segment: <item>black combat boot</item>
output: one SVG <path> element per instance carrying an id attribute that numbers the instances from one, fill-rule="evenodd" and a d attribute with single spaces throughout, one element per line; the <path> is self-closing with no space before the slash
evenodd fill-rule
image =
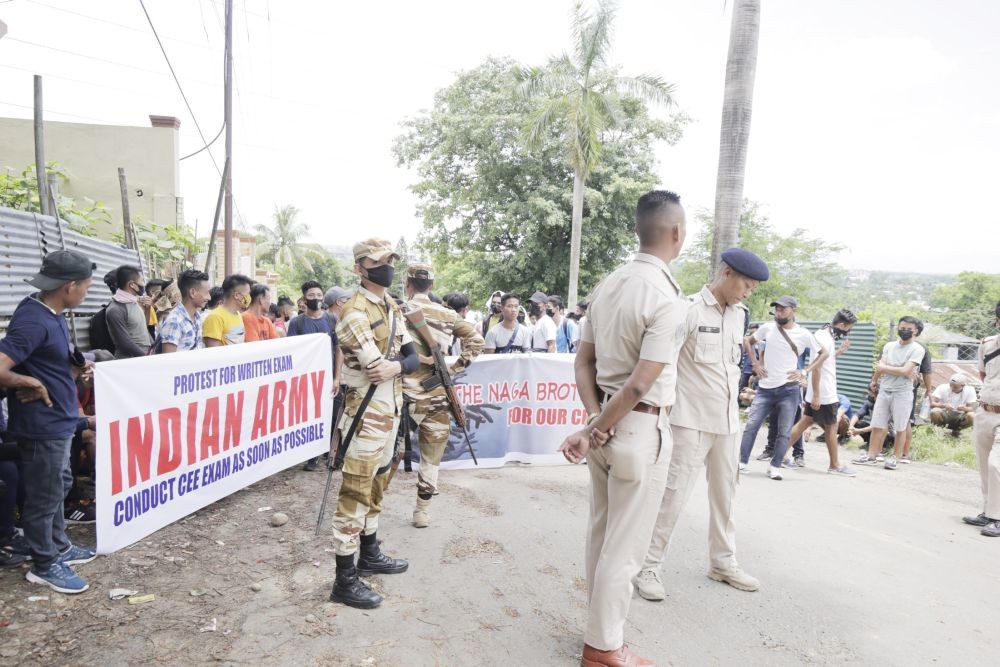
<path id="1" fill-rule="evenodd" d="M 334 602 L 339 602 L 352 607 L 363 609 L 370 609 L 378 607 L 384 599 L 359 579 L 357 570 L 354 561 L 354 554 L 346 556 L 336 556 L 336 577 L 330 600 Z"/>
<path id="2" fill-rule="evenodd" d="M 374 574 L 396 574 L 405 572 L 408 568 L 408 561 L 390 558 L 381 552 L 375 533 L 368 535 L 362 535 L 360 539 L 361 543 L 357 569 L 360 576 L 370 576 Z"/>

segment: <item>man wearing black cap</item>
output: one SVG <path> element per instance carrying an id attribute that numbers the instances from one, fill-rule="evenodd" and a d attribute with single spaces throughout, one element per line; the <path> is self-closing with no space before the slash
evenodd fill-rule
<path id="1" fill-rule="evenodd" d="M 529 315 L 535 318 L 534 326 L 532 332 L 532 352 L 555 353 L 556 347 L 557 326 L 553 320 L 546 311 L 549 301 L 548 296 L 537 290 L 530 298 L 530 306 Z"/>
<path id="2" fill-rule="evenodd" d="M 794 321 L 798 301 L 791 296 L 783 296 L 770 304 L 774 309 L 774 321 L 762 325 L 756 333 L 746 338 L 744 344 L 749 355 L 757 342 L 764 342 L 765 346 L 753 369 L 759 380 L 759 389 L 749 410 L 740 453 L 740 469 L 745 470 L 762 422 L 775 412 L 768 427 L 776 430 L 775 446 L 768 470 L 768 478 L 782 480 L 781 466 L 789 444 L 789 437 L 802 396 L 799 381 L 812 373 L 813 390 L 818 393 L 820 376 L 815 372 L 828 357 L 826 351 L 820 349 L 813 335 Z M 798 360 L 807 349 L 811 352 L 812 363 L 803 372 L 798 369 Z"/>
<path id="3" fill-rule="evenodd" d="M 709 531 L 710 578 L 747 592 L 759 589 L 759 581 L 742 570 L 736 561 L 733 511 L 737 477 L 737 461 L 740 427 L 738 400 L 743 341 L 748 313 L 742 302 L 749 298 L 760 282 L 768 280 L 770 273 L 765 262 L 749 251 L 733 248 L 722 253 L 723 264 L 714 280 L 694 296 L 686 317 L 685 336 L 677 362 L 677 397 L 669 420 L 674 443 L 665 490 L 654 531 L 636 584 L 643 599 L 664 600 L 665 591 L 659 577 L 659 570 L 680 514 L 692 490 L 700 469 L 706 466 L 710 510 Z"/>
<path id="4" fill-rule="evenodd" d="M 39 274 L 25 281 L 41 290 L 25 298 L 18 306 L 0 343 L 0 386 L 8 390 L 10 418 L 8 432 L 17 439 L 26 496 L 22 516 L 25 538 L 31 550 L 33 566 L 26 576 L 29 582 L 45 584 L 61 593 L 81 593 L 89 587 L 69 566 L 88 562 L 96 558 L 96 553 L 73 545 L 66 536 L 63 501 L 73 482 L 69 461 L 71 444 L 78 420 L 77 392 L 74 375 L 83 371 L 85 362 L 72 346 L 63 313 L 80 305 L 85 298 L 95 266 L 86 256 L 74 251 L 56 251 L 46 256 Z"/>

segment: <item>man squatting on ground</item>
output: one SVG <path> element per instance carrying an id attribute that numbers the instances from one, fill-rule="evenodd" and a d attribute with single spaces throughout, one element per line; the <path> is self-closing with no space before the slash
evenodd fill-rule
<path id="1" fill-rule="evenodd" d="M 760 582 L 740 569 L 735 556 L 735 531 L 733 516 L 741 426 L 737 402 L 738 398 L 744 335 L 748 318 L 743 302 L 750 297 L 759 283 L 769 279 L 769 268 L 756 254 L 734 247 L 722 253 L 722 265 L 714 280 L 693 297 L 686 319 L 685 337 L 677 362 L 677 396 L 670 418 L 673 446 L 666 486 L 654 532 L 636 583 L 640 595 L 647 600 L 660 601 L 666 596 L 659 571 L 679 516 L 690 495 L 702 465 L 706 467 L 710 511 L 709 533 L 710 578 L 727 583 L 740 590 L 756 591 Z"/>
<path id="2" fill-rule="evenodd" d="M 451 431 L 450 410 L 444 386 L 440 385 L 430 390 L 425 389 L 421 383 L 434 377 L 432 353 L 415 330 L 411 332 L 421 362 L 417 371 L 405 377 L 403 381 L 404 398 L 409 405 L 409 416 L 417 426 L 420 452 L 416 505 L 413 515 L 413 525 L 418 528 L 428 527 L 430 520 L 429 509 L 430 501 L 437 492 L 439 466 Z M 460 318 L 451 308 L 432 302 L 428 295 L 434 285 L 434 275 L 432 267 L 426 264 L 410 264 L 407 270 L 406 290 L 408 310 L 421 309 L 430 334 L 444 350 L 449 350 L 455 337 L 461 340 L 461 354 L 449 370 L 452 375 L 464 371 L 483 350 L 484 340 L 475 330 L 474 325 Z"/>
<path id="3" fill-rule="evenodd" d="M 579 463 L 586 457 L 591 481 L 590 515 L 585 558 L 588 592 L 588 613 L 581 665 L 652 665 L 629 650 L 624 643 L 624 627 L 633 591 L 632 581 L 639 572 L 664 493 L 672 444 L 669 416 L 674 402 L 678 352 L 684 338 L 687 304 L 667 265 L 678 256 L 686 236 L 685 214 L 676 193 L 655 190 L 640 197 L 636 212 L 636 231 L 641 245 L 633 260 L 610 274 L 594 291 L 575 364 L 578 391 L 589 416 L 585 428 L 569 436 L 559 448 L 570 463 Z"/>
<path id="4" fill-rule="evenodd" d="M 984 338 L 979 351 L 979 370 L 983 385 L 978 409 L 974 419 L 973 434 L 980 473 L 983 499 L 983 512 L 975 517 L 965 517 L 964 521 L 970 525 L 982 527 L 981 535 L 1000 538 L 1000 335 Z M 995 307 L 996 325 L 1000 327 L 1000 301 Z"/>
<path id="5" fill-rule="evenodd" d="M 391 464 L 403 401 L 401 375 L 418 370 L 419 359 L 399 308 L 386 292 L 394 277 L 394 261 L 399 258 L 388 241 L 370 239 L 354 245 L 355 271 L 361 278 L 361 287 L 345 305 L 337 330 L 344 357 L 343 381 L 347 388 L 345 413 L 340 425 L 343 442 L 348 445 L 343 464 L 343 477 L 333 522 L 337 577 L 329 599 L 359 608 L 374 608 L 381 604 L 383 598 L 359 579 L 359 575 L 403 573 L 408 569 L 408 561 L 389 558 L 381 552 L 377 538 L 378 519 L 385 489 L 391 477 Z M 347 444 L 346 434 L 356 420 L 354 439 Z M 360 410 L 366 396 L 371 397 L 367 409 Z M 361 553 L 355 566 L 355 554 L 359 548 Z"/>

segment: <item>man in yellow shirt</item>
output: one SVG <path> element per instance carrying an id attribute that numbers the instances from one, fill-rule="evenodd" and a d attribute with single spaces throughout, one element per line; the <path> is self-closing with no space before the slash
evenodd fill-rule
<path id="1" fill-rule="evenodd" d="M 203 323 L 203 339 L 205 348 L 243 343 L 245 338 L 245 328 L 241 313 L 249 307 L 251 302 L 250 291 L 253 281 L 245 275 L 233 274 L 225 279 L 222 285 L 223 295 L 221 304 L 207 315 Z"/>

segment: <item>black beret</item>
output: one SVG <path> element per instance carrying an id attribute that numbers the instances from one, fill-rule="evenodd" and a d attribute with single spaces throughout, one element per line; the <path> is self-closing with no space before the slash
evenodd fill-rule
<path id="1" fill-rule="evenodd" d="M 767 264 L 756 254 L 747 250 L 739 248 L 731 248 L 721 253 L 721 259 L 735 271 L 751 279 L 762 282 L 769 280 L 769 270 Z"/>

